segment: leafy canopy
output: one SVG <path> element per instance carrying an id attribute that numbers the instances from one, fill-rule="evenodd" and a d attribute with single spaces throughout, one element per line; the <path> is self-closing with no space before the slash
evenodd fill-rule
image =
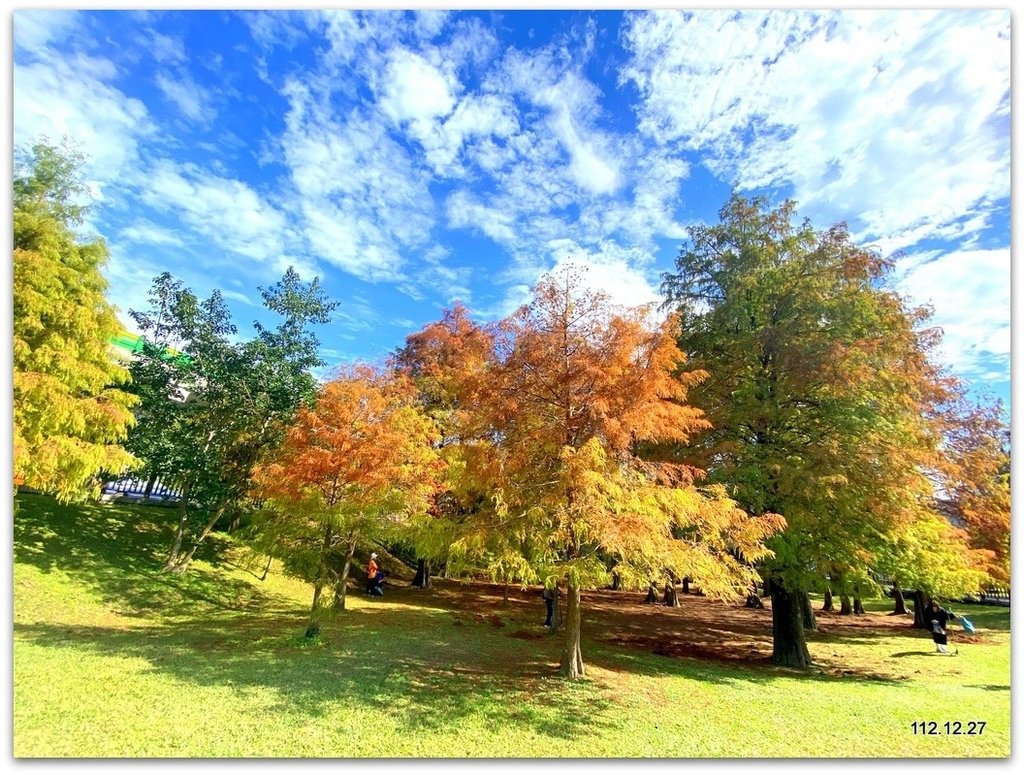
<path id="1" fill-rule="evenodd" d="M 13 356 L 14 482 L 55 494 L 64 502 L 98 495 L 100 475 L 104 472 L 118 473 L 136 461 L 120 446 L 133 422 L 132 408 L 137 400 L 122 388 L 129 380 L 128 370 L 116 362 L 108 341 L 122 331 L 113 308 L 106 300 L 107 283 L 102 274 L 108 253 L 102 238 L 84 242 L 72 229 L 80 223 L 86 206 L 78 204 L 84 190 L 81 180 L 82 156 L 67 147 L 56 148 L 41 141 L 22 154 L 14 177 L 13 228 Z"/>

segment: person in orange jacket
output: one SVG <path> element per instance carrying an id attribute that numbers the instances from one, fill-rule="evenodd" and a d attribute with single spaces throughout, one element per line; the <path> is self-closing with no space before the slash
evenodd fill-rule
<path id="1" fill-rule="evenodd" d="M 381 585 L 384 575 L 380 570 L 376 561 L 377 553 L 371 553 L 367 568 L 367 595 L 383 596 L 383 591 Z"/>
<path id="2" fill-rule="evenodd" d="M 367 568 L 367 576 L 368 580 L 375 579 L 379 568 L 376 561 L 377 553 L 371 553 Z"/>

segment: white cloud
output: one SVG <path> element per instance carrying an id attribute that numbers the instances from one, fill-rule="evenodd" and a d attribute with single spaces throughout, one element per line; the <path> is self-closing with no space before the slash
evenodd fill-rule
<path id="1" fill-rule="evenodd" d="M 287 221 L 284 215 L 244 182 L 211 174 L 193 165 L 177 165 L 165 160 L 154 165 L 147 176 L 146 187 L 139 193 L 143 202 L 158 211 L 175 216 L 190 228 L 194 234 L 204 237 L 223 250 L 253 259 L 257 262 L 275 265 L 283 260 L 288 236 Z"/>
<path id="2" fill-rule="evenodd" d="M 480 163 L 479 149 L 487 142 L 490 149 L 497 149 L 491 142 L 492 138 L 505 139 L 515 134 L 520 129 L 515 105 L 508 98 L 492 94 L 470 94 L 458 102 L 457 106 L 443 123 L 424 124 L 417 137 L 426 152 L 426 158 L 436 173 L 443 175 L 464 176 L 466 171 L 456 161 L 463 149 L 470 145 L 469 157 Z M 480 164 L 491 171 L 501 166 L 501 161 L 492 164 Z"/>
<path id="3" fill-rule="evenodd" d="M 545 275 L 569 268 L 579 275 L 582 285 L 587 289 L 606 294 L 612 303 L 624 307 L 635 307 L 660 304 L 663 300 L 658 291 L 658 278 L 643 267 L 649 266 L 650 257 L 643 250 L 623 246 L 611 240 L 602 242 L 591 248 L 582 246 L 572 239 L 560 238 L 550 240 L 541 247 L 541 254 L 533 256 L 520 255 L 517 264 L 506 271 L 503 278 L 505 286 L 502 294 L 491 302 L 473 310 L 484 319 L 498 319 L 506 316 L 531 299 L 531 289 Z"/>
<path id="4" fill-rule="evenodd" d="M 147 245 L 163 245 L 179 247 L 183 247 L 185 244 L 181 237 L 173 231 L 144 218 L 138 218 L 131 225 L 120 230 L 120 237 L 136 244 Z"/>
<path id="5" fill-rule="evenodd" d="M 401 279 L 402 250 L 426 246 L 433 226 L 434 203 L 428 187 L 429 176 L 415 164 L 407 150 L 389 135 L 386 128 L 373 120 L 373 114 L 355 109 L 338 116 L 330 107 L 330 83 L 290 82 L 284 90 L 291 106 L 285 118 L 286 130 L 281 142 L 285 161 L 301 201 L 296 215 L 313 251 L 321 259 L 368 281 Z"/>
<path id="6" fill-rule="evenodd" d="M 1009 194 L 1009 14 L 1005 11 L 913 11 L 667 12 L 630 15 L 623 38 L 633 57 L 619 79 L 636 85 L 642 97 L 638 109 L 641 130 L 658 143 L 678 143 L 681 148 L 710 153 L 709 169 L 743 188 L 789 185 L 808 215 L 849 220 L 859 237 L 883 240 L 894 247 L 907 247 L 929 229 L 946 229 L 971 212 L 987 213 Z"/>
<path id="7" fill-rule="evenodd" d="M 243 293 L 231 290 L 222 290 L 221 293 L 225 298 L 237 301 L 248 306 L 259 306 L 250 297 Z"/>
<path id="8" fill-rule="evenodd" d="M 1009 377 L 1010 341 L 1010 249 L 1001 249 L 943 252 L 911 257 L 900 262 L 895 280 L 896 288 L 916 303 L 932 305 L 934 309 L 933 323 L 943 329 L 944 335 L 940 355 L 942 361 L 952 366 L 957 373 L 972 380 L 985 381 L 1007 381 Z"/>
<path id="9" fill-rule="evenodd" d="M 174 103 L 185 117 L 192 121 L 206 123 L 211 121 L 217 116 L 217 111 L 210 104 L 211 98 L 209 90 L 198 85 L 187 75 L 175 79 L 165 73 L 157 73 L 155 80 L 157 86 L 167 99 Z"/>
<path id="10" fill-rule="evenodd" d="M 619 186 L 622 161 L 615 154 L 616 144 L 607 133 L 600 130 L 597 122 L 601 115 L 600 102 L 601 94 L 597 87 L 581 74 L 582 63 L 576 63 L 551 48 L 527 54 L 513 50 L 508 54 L 502 66 L 503 73 L 516 92 L 547 112 L 545 129 L 559 142 L 568 162 L 567 169 L 569 176 L 589 195 L 614 193 Z"/>
<path id="11" fill-rule="evenodd" d="M 14 64 L 14 142 L 16 146 L 28 145 L 44 135 L 53 143 L 66 136 L 72 138 L 86 158 L 85 172 L 89 183 L 102 185 L 108 182 L 134 176 L 137 168 L 140 141 L 152 135 L 154 129 L 146 107 L 139 100 L 128 97 L 111 84 L 117 74 L 116 67 L 107 60 L 76 54 L 64 58 L 56 55 L 46 61 L 39 61 L 26 65 Z"/>
<path id="12" fill-rule="evenodd" d="M 331 56 L 344 63 L 357 63 L 365 59 L 366 48 L 371 42 L 381 47 L 390 46 L 398 36 L 402 25 L 400 14 L 391 12 L 369 13 L 346 10 L 326 10 L 321 12 L 321 17 L 325 25 L 325 35 L 331 47 Z"/>
<path id="13" fill-rule="evenodd" d="M 13 41 L 17 49 L 45 57 L 48 45 L 61 42 L 78 24 L 78 15 L 77 11 L 38 9 L 25 9 L 13 11 Z"/>
<path id="14" fill-rule="evenodd" d="M 429 39 L 437 37 L 445 27 L 451 17 L 451 12 L 432 9 L 418 10 L 413 12 L 414 18 L 414 31 L 417 37 L 424 39 Z"/>
<path id="15" fill-rule="evenodd" d="M 270 11 L 260 11 L 244 12 L 240 14 L 254 40 L 263 48 L 268 49 L 279 46 L 291 51 L 307 33 L 317 25 L 317 17 L 315 13 L 307 11 L 288 11 L 281 9 Z"/>
<path id="16" fill-rule="evenodd" d="M 455 93 L 460 86 L 417 53 L 402 49 L 392 51 L 383 83 L 384 91 L 379 101 L 380 108 L 396 122 L 429 122 L 434 119 L 448 115 L 455 105 Z"/>
<path id="17" fill-rule="evenodd" d="M 389 245 L 387 239 L 370 219 L 346 212 L 343 208 L 306 204 L 303 208 L 307 237 L 313 250 L 319 258 L 361 279 L 372 281 L 396 279 L 400 277 L 401 256 Z"/>
<path id="18" fill-rule="evenodd" d="M 627 249 L 611 242 L 600 244 L 594 251 L 589 251 L 569 240 L 556 240 L 548 244 L 550 255 L 554 260 L 553 272 L 563 267 L 574 266 L 583 269 L 583 282 L 589 289 L 606 293 L 613 303 L 627 307 L 634 307 L 652 304 L 660 304 L 663 300 L 648 274 L 639 268 L 645 262 L 645 256 L 634 249 Z"/>
<path id="19" fill-rule="evenodd" d="M 181 64 L 188 60 L 182 39 L 152 31 L 150 39 L 147 43 L 150 52 L 156 61 L 163 64 Z"/>
<path id="20" fill-rule="evenodd" d="M 446 205 L 446 212 L 449 226 L 453 228 L 475 228 L 495 242 L 511 248 L 519 241 L 514 226 L 514 212 L 501 208 L 489 207 L 478 202 L 470 192 L 464 190 L 455 192 L 449 196 Z"/>

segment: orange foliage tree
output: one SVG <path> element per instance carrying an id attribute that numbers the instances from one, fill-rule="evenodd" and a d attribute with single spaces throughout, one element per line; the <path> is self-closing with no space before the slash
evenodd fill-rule
<path id="1" fill-rule="evenodd" d="M 418 405 L 412 383 L 395 374 L 363 366 L 349 370 L 321 387 L 313 407 L 301 409 L 279 448 L 259 468 L 255 476 L 257 494 L 267 505 L 257 524 L 255 545 L 267 554 L 282 557 L 287 567 L 315 585 L 308 636 L 318 633 L 323 607 L 321 600 L 325 585 L 334 585 L 336 609 L 345 609 L 345 592 L 353 556 L 360 539 L 385 537 L 409 518 L 426 512 L 436 485 L 441 463 L 435 447 L 439 437 L 434 424 Z"/>
<path id="2" fill-rule="evenodd" d="M 986 560 L 982 566 L 992 584 L 1004 586 L 1010 585 L 1010 528 L 1011 524 L 1009 431 L 1003 419 L 1001 404 L 972 403 L 961 395 L 942 416 L 946 426 L 945 441 L 945 464 L 942 469 L 945 494 L 945 510 L 965 530 L 970 547 L 986 552 Z"/>
<path id="3" fill-rule="evenodd" d="M 534 290 L 534 300 L 502 323 L 491 364 L 476 397 L 475 412 L 480 428 L 467 455 L 466 476 L 477 477 L 490 496 L 490 506 L 471 522 L 481 533 L 510 536 L 508 546 L 529 547 L 531 567 L 546 583 L 563 578 L 567 586 L 566 639 L 559 672 L 573 679 L 585 673 L 580 644 L 582 587 L 608 578 L 602 555 L 618 558 L 617 570 L 628 583 L 674 571 L 678 576 L 700 570 L 702 588 L 712 596 L 736 595 L 754 578 L 749 564 L 767 555 L 763 540 L 782 526 L 772 514 L 754 520 L 737 507 L 720 488 L 699 489 L 692 484 L 694 471 L 676 463 L 641 461 L 635 453 L 641 442 L 685 442 L 691 433 L 706 426 L 702 413 L 686 404 L 687 391 L 703 374 L 676 375 L 684 356 L 675 343 L 678 320 L 657 321 L 650 308 L 614 309 L 606 295 L 587 291 L 581 274 L 571 269 L 543 278 Z"/>
<path id="4" fill-rule="evenodd" d="M 465 305 L 457 302 L 452 309 L 445 310 L 441 319 L 408 336 L 404 346 L 395 353 L 390 366 L 416 384 L 423 410 L 436 424 L 440 434 L 440 453 L 445 463 L 445 476 L 430 513 L 430 518 L 411 524 L 407 537 L 416 548 L 420 557 L 415 586 L 428 586 L 431 561 L 443 561 L 447 571 L 454 571 L 468 558 L 495 571 L 495 552 L 466 551 L 465 532 L 460 530 L 467 517 L 482 503 L 484 496 L 473 477 L 466 476 L 466 456 L 474 450 L 473 441 L 479 437 L 482 428 L 474 411 L 493 359 L 494 330 L 474 323 Z"/>

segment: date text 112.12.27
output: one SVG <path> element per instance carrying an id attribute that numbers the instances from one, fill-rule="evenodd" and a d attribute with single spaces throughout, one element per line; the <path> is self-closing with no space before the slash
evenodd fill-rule
<path id="1" fill-rule="evenodd" d="M 947 721 L 943 722 L 929 721 L 916 721 L 911 723 L 911 732 L 916 735 L 979 735 L 983 733 L 986 723 L 985 721 Z"/>

